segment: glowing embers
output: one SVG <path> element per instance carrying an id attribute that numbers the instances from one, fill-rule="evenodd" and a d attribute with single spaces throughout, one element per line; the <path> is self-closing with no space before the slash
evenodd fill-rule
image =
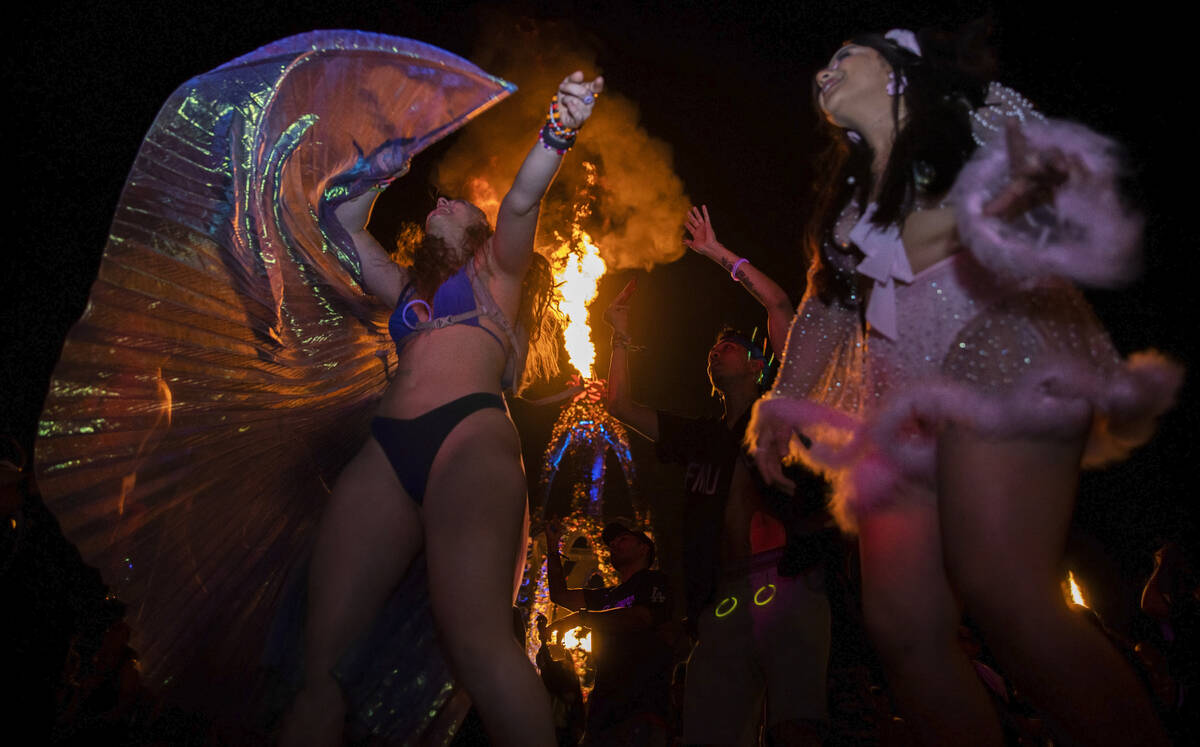
<path id="1" fill-rule="evenodd" d="M 758 607 L 765 607 L 774 601 L 778 592 L 777 586 L 773 583 L 768 583 L 759 587 L 750 598 L 754 605 Z M 723 598 L 716 606 L 714 612 L 715 618 L 724 618 L 733 613 L 741 604 L 737 595 L 731 595 Z"/>

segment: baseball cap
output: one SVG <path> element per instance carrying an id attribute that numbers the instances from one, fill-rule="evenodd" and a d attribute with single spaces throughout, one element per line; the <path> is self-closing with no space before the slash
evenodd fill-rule
<path id="1" fill-rule="evenodd" d="M 633 536 L 649 548 L 648 562 L 647 565 L 653 565 L 655 557 L 656 550 L 654 542 L 642 531 L 631 529 L 622 522 L 615 521 L 607 524 L 602 531 L 601 538 L 606 545 L 619 536 L 628 534 Z"/>

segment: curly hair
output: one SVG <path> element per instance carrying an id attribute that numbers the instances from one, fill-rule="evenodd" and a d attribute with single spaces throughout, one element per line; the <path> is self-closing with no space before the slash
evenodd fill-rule
<path id="1" fill-rule="evenodd" d="M 554 293 L 554 279 L 548 259 L 535 252 L 522 281 L 521 296 L 516 322 L 517 330 L 528 337 L 528 348 L 525 367 L 517 387 L 518 393 L 536 381 L 553 377 L 559 370 L 559 330 L 565 320 Z M 456 254 L 441 238 L 426 233 L 419 225 L 410 223 L 402 226 L 396 240 L 395 260 L 406 267 L 418 296 L 428 298 L 467 261 L 471 261 L 494 233 L 485 219 L 468 227 L 465 232 L 466 255 Z"/>
<path id="2" fill-rule="evenodd" d="M 425 232 L 418 224 L 410 223 L 402 226 L 396 240 L 396 261 L 407 269 L 409 276 L 418 296 L 429 297 L 435 293 L 438 287 L 476 254 L 487 242 L 493 231 L 484 219 L 467 227 L 464 233 L 465 254 L 456 253 L 442 238 Z"/>

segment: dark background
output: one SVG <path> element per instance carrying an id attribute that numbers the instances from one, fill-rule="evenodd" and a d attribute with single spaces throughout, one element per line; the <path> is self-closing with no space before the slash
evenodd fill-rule
<path id="1" fill-rule="evenodd" d="M 644 128 L 674 147 L 675 167 L 693 201 L 709 204 L 722 242 L 753 260 L 798 298 L 804 282 L 799 237 L 805 220 L 816 144 L 808 82 L 842 40 L 859 31 L 956 25 L 991 10 L 1003 81 L 1025 94 L 1050 115 L 1070 116 L 1124 143 L 1131 169 L 1130 195 L 1146 214 L 1146 273 L 1130 290 L 1089 294 L 1122 353 L 1153 346 L 1191 363 L 1195 361 L 1196 292 L 1185 267 L 1193 265 L 1195 208 L 1189 204 L 1196 175 L 1190 109 L 1197 88 L 1191 33 L 1172 34 L 1170 18 L 1133 8 L 1089 15 L 1047 4 L 923 3 L 918 11 L 882 2 L 709 3 L 645 2 L 506 4 L 367 2 L 168 2 L 153 3 L 31 3 L 10 15 L 9 103 L 6 130 L 11 232 L 0 264 L 5 342 L 1 429 L 31 448 L 36 420 L 62 340 L 83 309 L 125 176 L 162 101 L 185 80 L 277 38 L 318 28 L 357 28 L 420 39 L 469 58 L 484 34 L 504 33 L 504 23 L 552 22 L 592 46 L 609 87 L 638 102 Z M 1167 537 L 1190 541 L 1196 527 L 1192 485 L 1197 406 L 1190 386 L 1180 407 L 1165 419 L 1157 439 L 1126 464 L 1086 479 L 1070 548 L 1071 562 L 1118 618 L 1148 572 L 1155 543 Z M 709 261 L 690 256 L 644 274 L 634 315 L 635 336 L 649 348 L 634 364 L 635 394 L 643 402 L 692 413 L 718 411 L 703 372 L 703 356 L 722 321 L 761 326 L 762 311 Z M 401 191 L 400 205 L 418 219 L 429 209 L 428 172 L 453 139 L 419 156 Z M 535 470 L 555 413 L 516 406 L 530 468 Z M 658 470 L 638 443 L 645 497 L 675 488 L 670 474 Z M 618 273 L 603 280 L 596 310 L 602 309 L 632 273 Z M 607 366 L 606 334 L 597 334 L 600 374 Z M 523 143 L 496 143 L 496 148 L 527 148 Z M 469 127 L 486 127 L 486 114 Z"/>

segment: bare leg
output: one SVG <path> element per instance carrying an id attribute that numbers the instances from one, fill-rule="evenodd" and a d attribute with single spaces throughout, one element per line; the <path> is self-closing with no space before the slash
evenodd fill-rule
<path id="1" fill-rule="evenodd" d="M 1005 671 L 1028 696 L 1051 716 L 1059 731 L 1074 745 L 1167 744 L 1146 694 L 1130 668 L 1098 630 L 1068 610 L 1059 587 L 1060 563 L 1074 505 L 1083 440 L 986 441 L 959 429 L 946 435 L 939 445 L 939 468 L 947 566 L 955 585 Z"/>
<path id="2" fill-rule="evenodd" d="M 346 707 L 339 685 L 330 673 L 340 655 L 371 623 L 422 545 L 420 510 L 404 491 L 380 446 L 371 438 L 338 478 L 321 524 L 310 565 L 305 644 L 305 684 L 284 719 L 279 741 L 284 747 L 340 744 L 342 737 Z"/>
<path id="3" fill-rule="evenodd" d="M 428 566 L 434 615 L 452 667 L 476 705 L 494 745 L 550 746 L 555 743 L 550 706 L 546 691 L 512 631 L 513 568 L 518 554 L 523 554 L 526 485 L 515 427 L 502 411 L 489 409 L 470 414 L 449 436 L 435 459 L 424 506 Z"/>
<path id="4" fill-rule="evenodd" d="M 960 614 L 943 569 L 937 510 L 932 496 L 924 495 L 899 501 L 897 506 L 873 512 L 860 520 L 860 545 L 865 623 L 878 650 L 897 704 L 921 743 L 933 745 L 999 745 L 1003 743 L 998 721 L 982 685 L 958 644 L 957 630 Z"/>

